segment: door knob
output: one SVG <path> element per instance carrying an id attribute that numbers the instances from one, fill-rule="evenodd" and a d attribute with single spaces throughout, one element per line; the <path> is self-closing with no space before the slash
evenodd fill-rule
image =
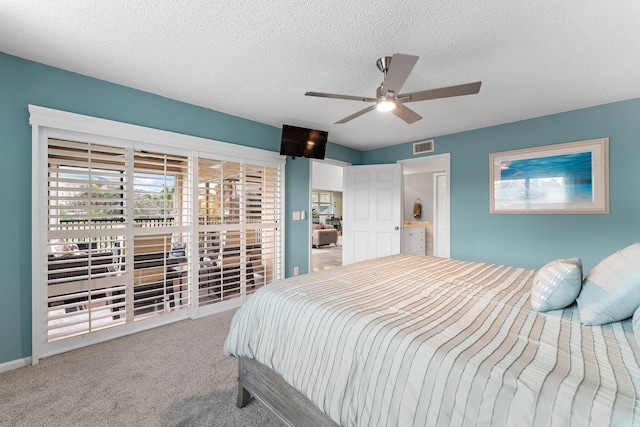
<path id="1" fill-rule="evenodd" d="M 395 230 L 398 231 L 399 229 L 398 225 L 397 227 L 396 225 Z"/>

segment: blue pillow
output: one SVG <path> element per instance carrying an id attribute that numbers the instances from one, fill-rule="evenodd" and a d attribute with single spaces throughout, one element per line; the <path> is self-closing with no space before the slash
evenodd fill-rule
<path id="1" fill-rule="evenodd" d="M 582 264 L 580 258 L 571 258 L 552 261 L 541 268 L 535 275 L 531 292 L 531 304 L 533 309 L 537 311 L 547 311 L 565 308 L 573 303 L 580 292 L 582 283 Z"/>
<path id="2" fill-rule="evenodd" d="M 581 322 L 586 325 L 599 325 L 629 318 L 640 305 L 640 243 L 636 243 L 607 257 L 592 269 L 585 279 L 582 289 L 577 299 L 578 306 Z"/>

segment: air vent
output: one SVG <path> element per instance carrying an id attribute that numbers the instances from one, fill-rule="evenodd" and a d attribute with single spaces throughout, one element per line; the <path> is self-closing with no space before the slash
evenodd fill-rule
<path id="1" fill-rule="evenodd" d="M 432 139 L 433 140 L 428 140 L 417 142 L 413 144 L 413 155 L 431 152 L 435 151 L 434 150 L 434 140 Z"/>

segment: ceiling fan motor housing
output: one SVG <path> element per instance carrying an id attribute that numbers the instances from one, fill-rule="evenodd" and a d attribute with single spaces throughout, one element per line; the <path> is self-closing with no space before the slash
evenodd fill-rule
<path id="1" fill-rule="evenodd" d="M 388 69 L 391 63 L 392 57 L 390 56 L 386 56 L 378 59 L 376 63 L 377 67 L 380 71 L 384 73 L 385 77 Z"/>

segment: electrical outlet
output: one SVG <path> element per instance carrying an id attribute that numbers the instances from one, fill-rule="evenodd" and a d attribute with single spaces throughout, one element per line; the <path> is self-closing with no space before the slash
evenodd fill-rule
<path id="1" fill-rule="evenodd" d="M 299 274 L 299 267 L 297 266 L 296 265 L 293 269 L 293 274 L 294 276 L 298 276 Z"/>
<path id="2" fill-rule="evenodd" d="M 299 220 L 300 220 L 300 211 L 294 211 L 293 214 L 293 219 L 294 221 Z"/>

